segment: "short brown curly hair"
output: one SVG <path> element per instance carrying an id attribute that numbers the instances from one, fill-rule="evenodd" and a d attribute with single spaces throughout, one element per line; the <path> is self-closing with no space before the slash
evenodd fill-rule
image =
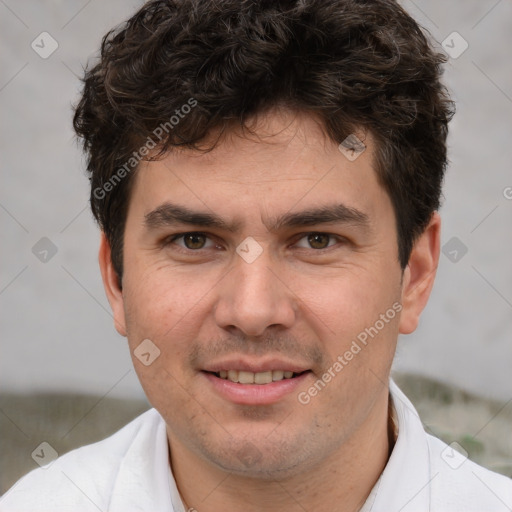
<path id="1" fill-rule="evenodd" d="M 243 126 L 250 117 L 276 106 L 308 112 L 320 119 L 329 138 L 338 143 L 358 129 L 368 130 L 377 142 L 375 168 L 380 182 L 390 196 L 396 214 L 399 263 L 405 269 L 415 239 L 423 231 L 440 202 L 441 187 L 446 166 L 447 125 L 453 114 L 453 104 L 440 80 L 444 55 L 435 51 L 419 25 L 393 0 L 150 0 L 125 24 L 103 37 L 100 60 L 85 72 L 83 94 L 76 108 L 73 122 L 76 133 L 82 137 L 91 184 L 91 208 L 112 249 L 112 263 L 120 278 L 123 270 L 123 236 L 134 168 L 141 157 L 139 150 L 155 133 L 159 133 L 158 147 L 161 155 L 178 145 L 198 149 L 213 130 L 226 130 L 236 122 Z"/>

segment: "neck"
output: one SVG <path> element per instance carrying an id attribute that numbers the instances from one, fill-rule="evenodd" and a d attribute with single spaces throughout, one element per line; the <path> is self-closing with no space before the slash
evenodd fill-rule
<path id="1" fill-rule="evenodd" d="M 366 420 L 348 441 L 334 450 L 330 456 L 319 464 L 305 468 L 297 474 L 281 479 L 264 479 L 250 478 L 225 471 L 199 457 L 170 436 L 172 470 L 186 509 L 201 512 L 237 512 L 241 510 L 252 512 L 263 510 L 271 512 L 314 510 L 320 512 L 356 512 L 360 510 L 387 463 L 394 443 L 388 412 L 388 399 L 379 402 Z"/>

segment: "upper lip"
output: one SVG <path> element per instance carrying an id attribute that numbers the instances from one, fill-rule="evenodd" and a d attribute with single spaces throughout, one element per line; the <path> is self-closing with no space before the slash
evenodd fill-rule
<path id="1" fill-rule="evenodd" d="M 300 373 L 309 370 L 307 366 L 280 359 L 268 359 L 260 361 L 250 360 L 239 358 L 232 358 L 210 363 L 203 368 L 203 371 L 218 373 L 222 370 L 238 370 L 256 373 L 277 370 L 290 371 L 294 373 Z"/>

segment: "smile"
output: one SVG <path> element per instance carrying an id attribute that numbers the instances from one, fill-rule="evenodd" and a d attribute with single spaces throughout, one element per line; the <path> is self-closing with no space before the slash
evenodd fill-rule
<path id="1" fill-rule="evenodd" d="M 244 370 L 232 370 L 206 371 L 199 372 L 206 378 L 211 390 L 216 394 L 229 402 L 240 405 L 269 405 L 274 404 L 290 396 L 295 396 L 298 390 L 305 386 L 304 381 L 313 373 L 309 370 L 298 372 L 279 370 L 271 370 L 256 372 Z"/>
<path id="2" fill-rule="evenodd" d="M 279 370 L 272 370 L 260 372 L 253 372 L 241 370 L 223 370 L 214 373 L 217 377 L 228 380 L 235 383 L 246 384 L 259 384 L 261 385 L 293 378 L 299 375 L 299 373 L 295 373 L 291 371 Z"/>

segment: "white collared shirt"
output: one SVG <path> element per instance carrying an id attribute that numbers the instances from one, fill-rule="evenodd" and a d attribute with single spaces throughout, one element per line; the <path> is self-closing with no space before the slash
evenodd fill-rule
<path id="1" fill-rule="evenodd" d="M 186 512 L 170 469 L 165 421 L 158 412 L 153 409 L 143 414 L 106 440 L 71 451 L 44 468 L 34 470 L 17 482 L 0 500 L 0 512 L 139 512 Z M 512 480 L 483 468 L 467 459 L 441 441 L 425 433 L 417 412 L 395 383 L 390 381 L 390 394 L 398 426 L 398 436 L 388 463 L 360 512 L 512 512 Z"/>

